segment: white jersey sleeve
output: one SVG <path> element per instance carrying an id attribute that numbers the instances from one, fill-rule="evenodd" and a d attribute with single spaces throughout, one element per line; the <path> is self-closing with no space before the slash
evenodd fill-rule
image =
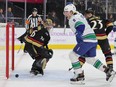
<path id="1" fill-rule="evenodd" d="M 78 13 L 74 15 L 69 19 L 69 25 L 72 30 L 75 34 L 78 33 L 76 29 L 76 28 L 82 24 L 86 25 L 85 26 L 84 33 L 83 31 L 82 38 L 84 42 L 97 42 L 95 32 L 94 34 L 93 28 L 92 30 L 86 19 L 81 13 Z"/>

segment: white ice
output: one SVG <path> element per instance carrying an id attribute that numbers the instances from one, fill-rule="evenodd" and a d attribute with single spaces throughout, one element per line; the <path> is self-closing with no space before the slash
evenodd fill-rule
<path id="1" fill-rule="evenodd" d="M 85 85 L 74 85 L 70 84 L 70 78 L 73 77 L 73 71 L 68 71 L 68 70 L 71 66 L 70 61 L 68 55 L 71 50 L 54 50 L 54 54 L 52 59 L 48 62 L 46 69 L 43 71 L 45 72 L 43 76 L 31 76 L 29 72 L 31 68 L 32 62 L 33 64 L 33 59 L 27 54 L 23 54 L 23 51 L 20 51 L 18 54 L 16 51 L 15 56 L 15 70 L 12 72 L 11 73 L 10 77 L 7 81 L 7 79 L 0 79 L 0 87 L 116 87 L 116 78 L 115 76 L 114 80 L 110 83 L 106 81 L 105 80 L 105 74 L 102 72 L 98 70 L 97 70 L 90 65 L 86 63 L 85 64 L 83 67 L 85 74 Z M 97 50 L 97 58 L 98 58 L 104 63 L 105 63 L 103 54 L 102 53 L 100 50 Z M 116 56 L 113 56 L 114 62 L 114 70 L 116 70 Z M 16 79 L 15 74 L 19 74 L 19 77 L 17 78 Z"/>

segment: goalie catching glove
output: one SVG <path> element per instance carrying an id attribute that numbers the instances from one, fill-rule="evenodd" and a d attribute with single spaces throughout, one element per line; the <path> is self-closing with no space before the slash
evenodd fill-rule
<path id="1" fill-rule="evenodd" d="M 41 54 L 40 54 L 42 58 L 47 58 L 48 59 L 52 58 L 53 54 L 53 50 L 51 49 L 47 49 L 43 47 L 41 47 Z"/>

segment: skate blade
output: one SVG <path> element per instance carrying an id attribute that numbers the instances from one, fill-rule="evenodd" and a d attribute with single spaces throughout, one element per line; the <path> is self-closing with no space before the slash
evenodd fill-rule
<path id="1" fill-rule="evenodd" d="M 108 81 L 108 82 L 112 82 L 112 81 L 114 78 L 116 74 L 116 72 L 112 72 L 112 74 Z"/>
<path id="2" fill-rule="evenodd" d="M 30 77 L 39 77 L 44 76 L 42 74 L 38 74 L 36 75 L 32 73 L 30 73 Z"/>
<path id="3" fill-rule="evenodd" d="M 37 77 L 44 76 L 42 74 L 38 72 L 39 73 L 30 72 L 30 77 L 32 77 L 39 76 Z"/>
<path id="4" fill-rule="evenodd" d="M 71 84 L 76 85 L 85 85 L 85 82 L 83 81 L 73 81 L 75 82 L 70 81 Z"/>

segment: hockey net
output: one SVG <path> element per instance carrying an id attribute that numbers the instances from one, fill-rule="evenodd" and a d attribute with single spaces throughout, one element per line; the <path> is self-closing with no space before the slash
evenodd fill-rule
<path id="1" fill-rule="evenodd" d="M 14 24 L 0 23 L 0 78 L 7 78 L 8 79 L 10 74 L 13 69 L 14 71 Z"/>

